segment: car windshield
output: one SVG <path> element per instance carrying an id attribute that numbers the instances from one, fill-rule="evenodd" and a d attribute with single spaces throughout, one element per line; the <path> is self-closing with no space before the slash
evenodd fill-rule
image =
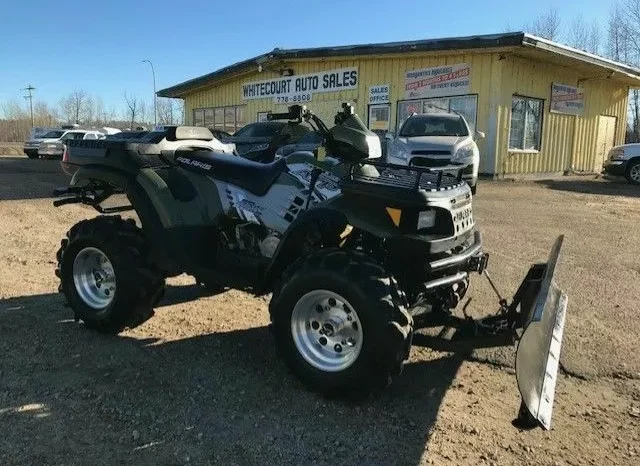
<path id="1" fill-rule="evenodd" d="M 253 123 L 245 126 L 239 130 L 234 134 L 234 137 L 272 137 L 279 133 L 283 126 L 283 124 L 275 123 Z"/>
<path id="2" fill-rule="evenodd" d="M 40 137 L 50 139 L 57 139 L 61 137 L 64 133 L 64 131 L 50 131 Z"/>
<path id="3" fill-rule="evenodd" d="M 426 116 L 415 116 L 408 119 L 403 126 L 399 136 L 405 137 L 436 136 L 467 136 L 469 133 L 462 117 L 458 117 L 431 115 Z"/>

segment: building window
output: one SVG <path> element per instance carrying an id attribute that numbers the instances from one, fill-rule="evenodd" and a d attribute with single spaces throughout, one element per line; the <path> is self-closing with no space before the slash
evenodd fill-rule
<path id="1" fill-rule="evenodd" d="M 193 114 L 193 124 L 196 126 L 204 126 L 219 130 L 225 131 L 230 133 L 234 133 L 246 124 L 245 113 L 245 106 L 228 106 L 224 107 L 218 107 L 194 109 Z"/>
<path id="2" fill-rule="evenodd" d="M 368 119 L 369 129 L 377 133 L 381 133 L 383 134 L 389 130 L 390 120 L 390 104 L 377 104 L 369 106 L 369 112 Z"/>
<path id="3" fill-rule="evenodd" d="M 196 126 L 204 126 L 204 109 L 195 109 L 193 112 L 193 124 Z"/>
<path id="4" fill-rule="evenodd" d="M 511 121 L 510 126 L 509 149 L 513 150 L 532 151 L 539 151 L 541 144 L 542 122 L 544 100 L 518 96 L 513 96 L 512 101 Z"/>
<path id="5" fill-rule="evenodd" d="M 472 133 L 476 130 L 477 108 L 477 95 L 461 95 L 463 96 L 442 97 L 398 102 L 398 109 L 397 128 L 399 129 L 407 118 L 414 113 L 421 114 L 425 113 L 450 112 L 457 113 L 464 117 Z"/>

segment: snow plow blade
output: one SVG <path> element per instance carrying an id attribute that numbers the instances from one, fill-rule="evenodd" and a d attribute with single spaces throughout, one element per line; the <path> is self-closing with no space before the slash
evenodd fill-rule
<path id="1" fill-rule="evenodd" d="M 546 430 L 550 429 L 552 412 L 567 305 L 567 297 L 557 286 L 554 279 L 555 271 L 563 241 L 562 235 L 555 242 L 547 263 L 534 265 L 520 287 L 514 300 L 520 303 L 520 315 L 523 331 L 518 344 L 515 363 L 517 382 L 522 399 L 519 415 L 513 424 L 521 428 L 532 428 L 540 426 Z"/>

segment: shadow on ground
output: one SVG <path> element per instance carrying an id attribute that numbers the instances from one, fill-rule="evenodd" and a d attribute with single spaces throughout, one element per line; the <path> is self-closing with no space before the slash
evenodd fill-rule
<path id="1" fill-rule="evenodd" d="M 55 187 L 68 185 L 71 177 L 62 170 L 59 160 L 50 160 L 32 159 L 18 156 L 16 157 L 0 157 L 0 201 L 7 200 L 18 200 L 50 198 Z"/>
<path id="2" fill-rule="evenodd" d="M 74 463 L 78 458 L 95 465 L 131 462 L 138 464 L 190 464 L 263 465 L 266 461 L 275 464 L 343 464 L 418 465 L 425 451 L 444 396 L 462 362 L 454 356 L 412 364 L 391 388 L 377 398 L 358 403 L 330 400 L 310 392 L 290 375 L 276 356 L 271 335 L 266 326 L 166 341 L 119 336 L 112 337 L 92 333 L 70 319 L 60 294 L 45 294 L 0 300 L 0 421 L 6 434 L 0 441 L 1 464 Z M 168 289 L 165 304 L 191 299 L 200 291 L 195 287 Z"/>
<path id="3" fill-rule="evenodd" d="M 614 196 L 640 197 L 640 187 L 632 185 L 623 180 L 593 179 L 594 178 L 584 179 L 572 179 L 566 179 L 543 180 L 535 182 L 552 190 L 591 194 Z"/>

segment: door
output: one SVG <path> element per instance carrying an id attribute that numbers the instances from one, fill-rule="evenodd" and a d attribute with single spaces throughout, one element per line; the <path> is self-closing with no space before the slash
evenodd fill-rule
<path id="1" fill-rule="evenodd" d="M 598 121 L 598 130 L 596 144 L 596 153 L 594 170 L 598 173 L 602 171 L 605 160 L 610 150 L 615 144 L 615 134 L 617 118 L 612 116 L 608 116 L 600 115 Z"/>

